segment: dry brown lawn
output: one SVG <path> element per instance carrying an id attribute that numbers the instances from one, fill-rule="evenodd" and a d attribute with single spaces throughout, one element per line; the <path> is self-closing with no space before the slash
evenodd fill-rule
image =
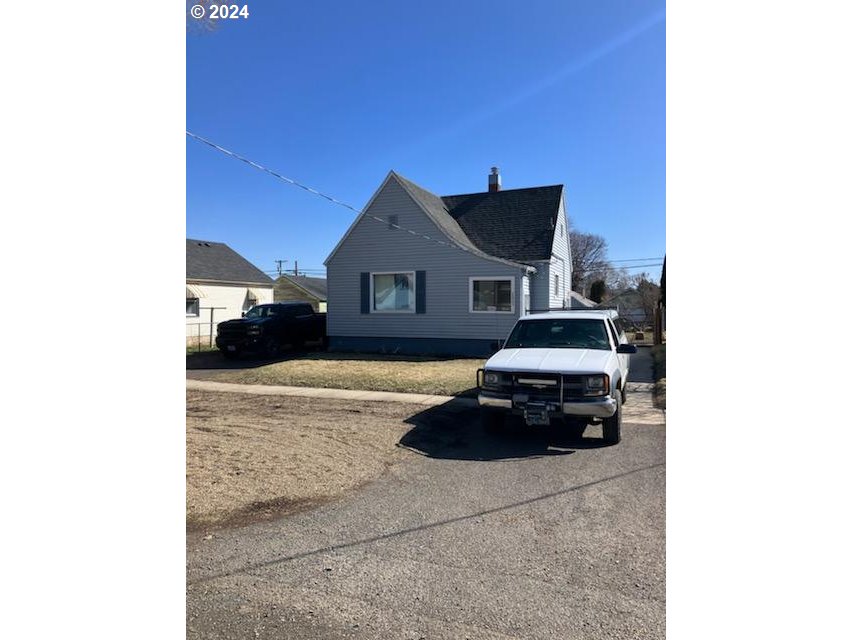
<path id="1" fill-rule="evenodd" d="M 476 385 L 476 370 L 484 365 L 484 359 L 449 359 L 441 360 L 412 357 L 374 355 L 369 356 L 334 353 L 314 353 L 249 369 L 225 371 L 216 374 L 210 378 L 218 381 L 248 384 L 281 385 L 417 393 L 439 395 L 457 395 L 474 389 Z"/>
<path id="2" fill-rule="evenodd" d="M 397 441 L 412 427 L 403 420 L 424 408 L 396 403 L 352 403 L 321 399 L 187 391 L 187 530 L 198 531 L 224 525 L 252 522 L 291 512 L 338 497 L 380 476 L 389 466 L 411 454 L 397 446 Z"/>

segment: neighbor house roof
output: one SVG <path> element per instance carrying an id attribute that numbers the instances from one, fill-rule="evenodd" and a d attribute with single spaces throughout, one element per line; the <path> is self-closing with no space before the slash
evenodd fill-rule
<path id="1" fill-rule="evenodd" d="M 246 284 L 273 285 L 272 279 L 224 243 L 192 239 L 187 239 L 186 252 L 186 279 L 191 280 L 199 280 Z"/>
<path id="2" fill-rule="evenodd" d="M 571 308 L 593 308 L 597 306 L 597 303 L 589 299 L 574 291 L 569 291 L 568 295 L 570 299 Z"/>
<path id="3" fill-rule="evenodd" d="M 327 301 L 327 280 L 323 278 L 303 276 L 292 276 L 284 274 L 280 277 L 286 279 L 307 293 L 320 301 Z"/>

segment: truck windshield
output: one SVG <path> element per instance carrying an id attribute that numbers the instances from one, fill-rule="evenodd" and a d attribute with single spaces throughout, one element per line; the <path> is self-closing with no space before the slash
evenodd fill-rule
<path id="1" fill-rule="evenodd" d="M 274 306 L 261 306 L 253 306 L 250 310 L 246 312 L 244 317 L 249 318 L 263 318 L 271 316 L 276 315 Z"/>
<path id="2" fill-rule="evenodd" d="M 574 348 L 611 350 L 604 322 L 600 319 L 579 318 L 575 319 L 560 318 L 550 319 L 524 320 L 517 323 L 506 343 L 504 348 Z"/>

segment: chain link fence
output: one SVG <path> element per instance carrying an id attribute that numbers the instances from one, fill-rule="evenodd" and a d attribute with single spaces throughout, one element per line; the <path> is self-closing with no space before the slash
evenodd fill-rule
<path id="1" fill-rule="evenodd" d="M 208 322 L 200 322 L 198 323 L 187 323 L 186 328 L 186 347 L 187 353 L 191 353 L 214 350 L 216 349 L 215 341 L 217 334 L 217 327 L 212 325 Z"/>

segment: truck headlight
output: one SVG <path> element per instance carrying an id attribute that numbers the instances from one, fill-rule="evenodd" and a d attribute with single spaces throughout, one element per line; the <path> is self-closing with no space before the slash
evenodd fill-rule
<path id="1" fill-rule="evenodd" d="M 486 372 L 484 375 L 484 383 L 488 385 L 497 386 L 500 382 L 500 378 L 499 374 L 490 372 Z"/>
<path id="2" fill-rule="evenodd" d="M 609 391 L 609 377 L 606 375 L 593 375 L 584 377 L 584 395 L 591 396 L 597 396 L 606 395 Z"/>
<path id="3" fill-rule="evenodd" d="M 259 327 L 250 327 L 247 331 L 248 336 L 249 335 L 257 335 L 261 333 L 261 328 Z"/>

